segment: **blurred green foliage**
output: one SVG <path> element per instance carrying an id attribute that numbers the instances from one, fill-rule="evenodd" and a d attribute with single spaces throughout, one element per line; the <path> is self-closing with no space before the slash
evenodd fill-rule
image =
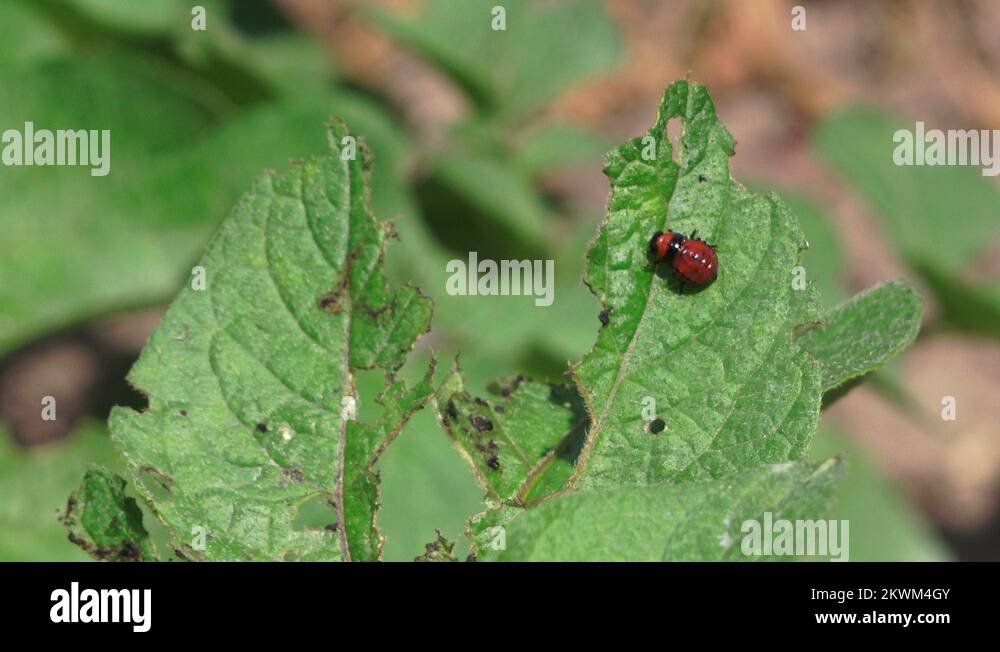
<path id="1" fill-rule="evenodd" d="M 893 160 L 893 134 L 899 129 L 914 130 L 914 126 L 869 108 L 853 108 L 823 119 L 816 129 L 814 145 L 823 160 L 855 189 L 866 202 L 900 256 L 932 291 L 941 307 L 944 324 L 956 329 L 1000 337 L 1000 278 L 977 279 L 977 266 L 988 254 L 988 247 L 1000 240 L 1000 223 L 996 215 L 996 207 L 1000 202 L 1000 192 L 992 178 L 983 176 L 979 167 L 941 166 L 897 166 Z"/>
<path id="2" fill-rule="evenodd" d="M 90 557 L 79 548 L 68 542 L 66 529 L 58 520 L 58 516 L 65 510 L 67 499 L 72 491 L 78 487 L 89 464 L 113 464 L 115 457 L 106 429 L 102 425 L 91 422 L 81 426 L 71 439 L 39 448 L 25 450 L 17 446 L 7 432 L 0 428 L 0 522 L 4 523 L 0 543 L 0 561 L 86 561 Z"/>
<path id="3" fill-rule="evenodd" d="M 817 462 L 835 454 L 843 455 L 847 463 L 838 503 L 833 518 L 849 520 L 850 524 L 850 561 L 943 561 L 953 558 L 946 546 L 907 497 L 883 477 L 861 449 L 841 432 L 824 425 L 818 432 L 809 457 Z"/>

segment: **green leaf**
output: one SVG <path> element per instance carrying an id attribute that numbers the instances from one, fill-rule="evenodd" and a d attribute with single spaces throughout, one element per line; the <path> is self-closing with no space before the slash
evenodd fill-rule
<path id="1" fill-rule="evenodd" d="M 429 0 L 422 3 L 418 14 L 411 18 L 393 12 L 373 11 L 368 15 L 392 36 L 432 62 L 464 89 L 480 108 L 495 110 L 510 117 L 522 116 L 538 108 L 567 88 L 583 80 L 608 70 L 618 62 L 620 54 L 619 37 L 603 6 L 594 0 L 584 0 L 570 4 L 538 5 L 530 2 L 506 5 L 506 30 L 493 30 L 493 8 L 500 5 L 492 0 L 468 0 L 458 3 L 448 0 Z"/>
<path id="2" fill-rule="evenodd" d="M 126 480 L 102 467 L 88 469 L 79 488 L 71 494 L 61 520 L 69 531 L 69 539 L 78 546 L 96 559 L 114 561 L 147 561 L 156 559 L 148 534 L 142 523 L 143 515 L 135 499 L 125 495 Z"/>
<path id="3" fill-rule="evenodd" d="M 609 490 L 585 490 L 556 498 L 526 512 L 506 527 L 503 551 L 486 547 L 483 560 L 510 561 L 648 561 L 769 559 L 765 556 L 746 556 L 742 550 L 743 524 L 747 519 L 761 522 L 768 511 L 773 519 L 814 520 L 828 517 L 843 469 L 838 460 L 832 459 L 816 466 L 804 463 L 787 463 L 751 469 L 720 479 L 679 484 L 622 487 Z"/>
<path id="4" fill-rule="evenodd" d="M 429 329 L 431 303 L 412 287 L 390 291 L 381 268 L 390 231 L 368 212 L 368 152 L 360 140 L 356 159 L 344 161 L 337 148 L 349 134 L 341 123 L 331 124 L 329 138 L 332 152 L 291 168 L 288 172 L 263 174 L 230 214 L 199 264 L 207 272 L 207 290 L 185 289 L 172 305 L 128 378 L 149 396 L 150 408 L 143 414 L 115 408 L 109 423 L 136 488 L 171 532 L 175 544 L 189 557 L 212 559 L 377 559 L 381 541 L 373 522 L 378 493 L 372 467 L 384 444 L 398 431 L 427 394 L 428 377 L 410 391 L 392 377 L 420 335 Z M 376 425 L 354 424 L 356 371 L 383 368 L 390 381 L 382 399 L 391 403 Z M 319 500 L 330 504 L 330 528 L 296 527 L 296 514 L 303 503 Z M 197 550 L 186 542 L 196 527 L 206 531 L 206 550 Z"/>
<path id="5" fill-rule="evenodd" d="M 585 280 L 608 314 L 594 347 L 573 370 L 593 423 L 571 482 L 581 487 L 608 488 L 624 484 L 647 484 L 716 478 L 751 467 L 801 458 L 815 430 L 820 410 L 822 369 L 795 341 L 791 332 L 796 325 L 819 318 L 814 290 L 794 291 L 791 280 L 805 241 L 791 213 L 776 195 L 753 196 L 731 178 L 728 164 L 735 142 L 719 120 L 705 87 L 681 81 L 671 86 L 664 95 L 657 121 L 646 136 L 633 139 L 609 154 L 605 169 L 612 185 L 608 216 L 591 247 Z M 653 271 L 648 263 L 648 241 L 656 230 L 671 230 L 689 234 L 694 230 L 719 248 L 719 279 L 699 291 L 682 291 L 669 269 Z M 683 121 L 680 151 L 676 154 L 667 134 L 667 122 L 674 117 Z M 655 435 L 649 427 L 658 418 L 664 429 Z M 643 157 L 655 145 L 653 161 Z"/>
<path id="6" fill-rule="evenodd" d="M 491 400 L 474 396 L 465 389 L 458 364 L 437 391 L 435 405 L 440 421 L 492 501 L 521 505 L 562 488 L 571 472 L 587 422 L 587 416 L 579 396 L 572 387 L 539 382 L 520 376 L 495 383 Z"/>
<path id="7" fill-rule="evenodd" d="M 848 381 L 880 368 L 914 341 L 920 328 L 924 304 L 918 292 L 902 280 L 894 280 L 874 287 L 856 295 L 829 312 L 820 324 L 801 333 L 799 343 L 815 357 L 823 369 L 823 390 L 828 392 Z"/>

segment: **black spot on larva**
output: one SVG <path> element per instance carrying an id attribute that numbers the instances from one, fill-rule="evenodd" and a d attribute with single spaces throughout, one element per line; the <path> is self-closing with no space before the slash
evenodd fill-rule
<path id="1" fill-rule="evenodd" d="M 698 181 L 702 183 L 706 181 L 707 180 L 705 176 L 703 175 L 698 175 Z"/>
<path id="2" fill-rule="evenodd" d="M 662 419 L 658 418 L 650 422 L 648 426 L 648 429 L 651 434 L 657 434 L 661 432 L 665 429 L 665 423 Z"/>
<path id="3" fill-rule="evenodd" d="M 494 455 L 488 459 L 487 464 L 491 469 L 496 470 L 500 470 L 500 463 L 498 457 Z"/>
<path id="4" fill-rule="evenodd" d="M 264 433 L 268 432 L 268 425 L 265 423 L 257 423 L 255 427 L 258 432 Z"/>
<path id="5" fill-rule="evenodd" d="M 493 429 L 493 425 L 490 419 L 478 414 L 473 414 L 470 418 L 473 426 L 480 432 L 490 431 Z"/>
<path id="6" fill-rule="evenodd" d="M 605 326 L 609 325 L 610 320 L 609 316 L 610 310 L 606 308 L 602 310 L 599 314 L 599 320 L 602 325 Z"/>

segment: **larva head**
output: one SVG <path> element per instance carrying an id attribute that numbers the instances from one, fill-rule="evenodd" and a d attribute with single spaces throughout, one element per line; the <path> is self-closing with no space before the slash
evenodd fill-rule
<path id="1" fill-rule="evenodd" d="M 650 253 L 654 256 L 657 261 L 668 261 L 682 248 L 686 238 L 679 233 L 668 231 L 667 232 L 657 231 L 650 240 L 649 247 Z"/>

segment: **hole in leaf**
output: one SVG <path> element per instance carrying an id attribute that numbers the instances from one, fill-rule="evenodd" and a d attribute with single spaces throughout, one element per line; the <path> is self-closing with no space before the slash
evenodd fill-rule
<path id="1" fill-rule="evenodd" d="M 328 495 L 318 494 L 298 505 L 292 527 L 297 530 L 322 530 L 337 521 L 337 513 Z"/>
<path id="2" fill-rule="evenodd" d="M 681 149 L 682 145 L 681 140 L 683 133 L 683 119 L 679 117 L 674 117 L 669 120 L 667 124 L 666 132 L 672 147 L 672 160 L 680 165 L 680 157 Z"/>

